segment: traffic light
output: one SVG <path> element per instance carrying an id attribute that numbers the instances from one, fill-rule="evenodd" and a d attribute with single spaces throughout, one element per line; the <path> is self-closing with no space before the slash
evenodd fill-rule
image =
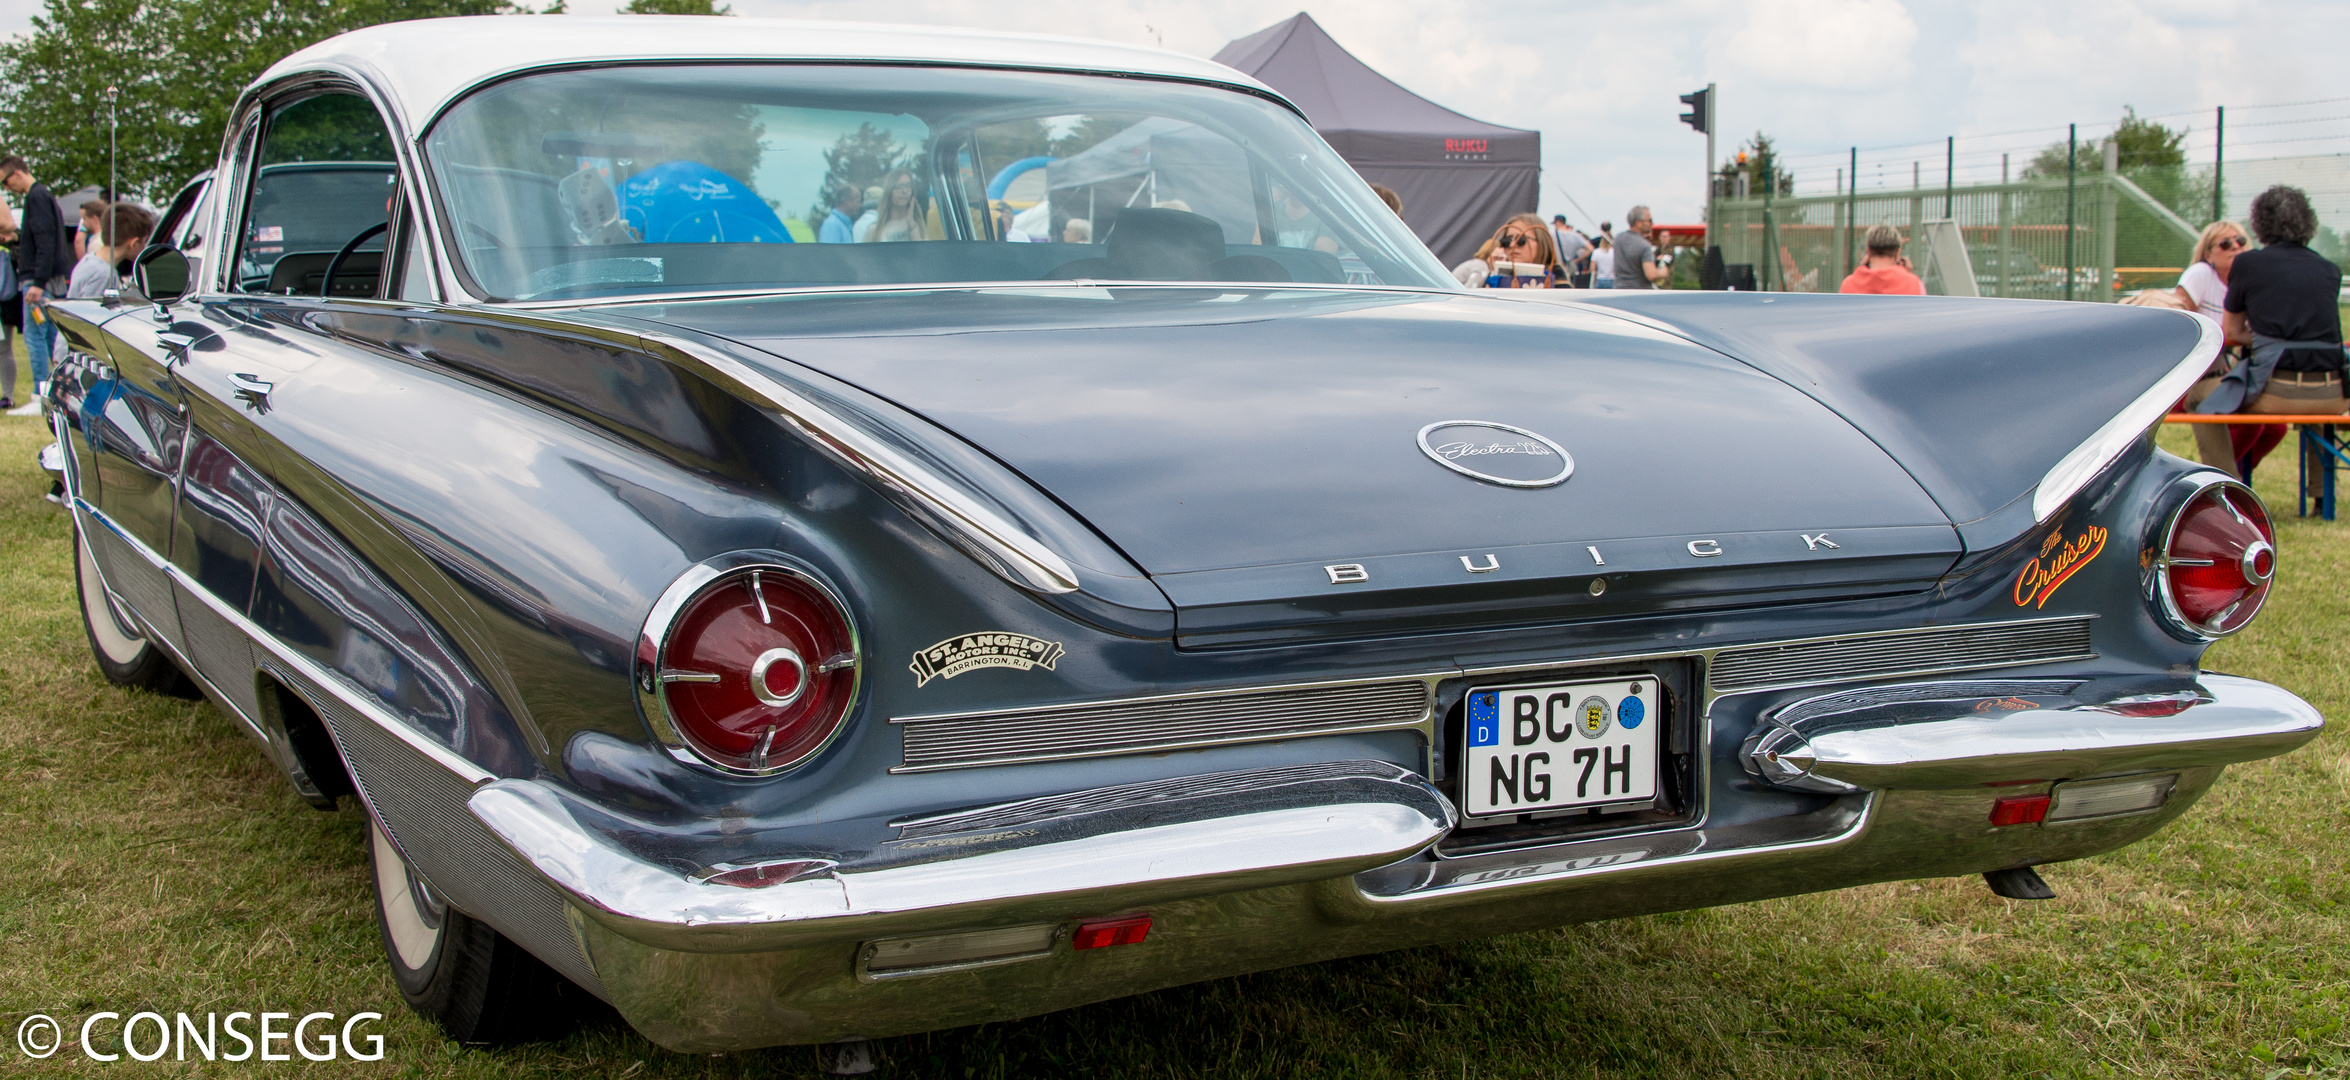
<path id="1" fill-rule="evenodd" d="M 1710 87 L 1679 96 L 1680 103 L 1691 107 L 1691 111 L 1680 116 L 1680 120 L 1698 132 L 1705 133 L 1709 131 L 1709 107 Z"/>

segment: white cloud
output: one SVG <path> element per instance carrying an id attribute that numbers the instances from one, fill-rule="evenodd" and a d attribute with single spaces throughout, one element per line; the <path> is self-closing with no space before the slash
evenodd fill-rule
<path id="1" fill-rule="evenodd" d="M 1740 20 L 1709 38 L 1708 56 L 1728 69 L 1752 76 L 1758 85 L 1850 92 L 1858 81 L 1880 86 L 1906 79 L 1913 69 L 1911 52 L 1919 34 L 1917 26 L 1899 0 L 1762 0 L 1740 6 Z"/>

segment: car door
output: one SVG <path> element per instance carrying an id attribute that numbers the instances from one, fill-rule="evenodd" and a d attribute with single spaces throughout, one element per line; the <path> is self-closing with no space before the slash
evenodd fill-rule
<path id="1" fill-rule="evenodd" d="M 222 234 L 238 244 L 224 273 L 190 275 L 219 289 L 176 306 L 173 321 L 121 319 L 116 343 L 124 350 L 169 358 L 186 413 L 180 505 L 168 556 L 181 573 L 174 585 L 188 659 L 222 696 L 251 718 L 259 713 L 253 643 L 233 619 L 250 614 L 277 499 L 266 421 L 278 387 L 303 375 L 319 356 L 284 324 L 300 301 L 265 301 L 238 293 L 313 295 L 341 251 L 337 293 L 377 294 L 382 257 L 373 251 L 345 251 L 351 239 L 383 224 L 396 186 L 387 185 L 391 141 L 372 104 L 356 94 L 329 90 L 271 103 L 250 146 L 226 169 L 239 180 Z M 197 228 L 206 226 L 205 195 L 192 187 L 181 195 Z"/>
<path id="2" fill-rule="evenodd" d="M 151 315 L 118 313 L 89 301 L 54 305 L 45 317 L 59 318 L 67 357 L 60 370 L 78 370 L 86 383 L 78 416 L 80 448 L 90 466 L 77 491 L 87 538 L 107 586 L 152 632 L 177 652 L 182 639 L 165 562 L 168 558 L 187 428 L 182 392 L 170 369 L 182 339 L 159 328 L 132 325 L 133 342 L 126 342 L 112 326 L 99 330 L 99 324 L 151 321 Z"/>

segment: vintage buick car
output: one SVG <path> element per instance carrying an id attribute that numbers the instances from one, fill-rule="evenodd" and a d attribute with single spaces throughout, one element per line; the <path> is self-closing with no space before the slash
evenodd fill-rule
<path id="1" fill-rule="evenodd" d="M 2201 669 L 2203 650 L 2255 617 L 2278 569 L 2268 513 L 2246 487 L 2154 448 L 2147 432 L 2220 346 L 2207 320 L 2108 305 L 1865 297 L 1464 291 L 1279 95 L 1220 65 L 1148 49 L 1006 34 L 722 19 L 509 17 L 389 25 L 329 40 L 278 63 L 238 101 L 218 166 L 177 200 L 128 297 L 60 305 L 71 354 L 52 391 L 90 641 L 109 679 L 158 690 L 188 679 L 245 727 L 310 803 L 367 813 L 385 951 L 407 1001 L 463 1040 L 518 1037 L 575 991 L 606 1000 L 654 1042 L 688 1051 L 831 1042 L 1015 1018 L 1171 985 L 1397 947 L 1923 876 L 1983 873 L 2003 896 L 2048 895 L 2032 868 L 2133 843 L 2187 810 L 2231 764 L 2288 752 L 2319 731 L 2321 716 L 2286 690 Z"/>

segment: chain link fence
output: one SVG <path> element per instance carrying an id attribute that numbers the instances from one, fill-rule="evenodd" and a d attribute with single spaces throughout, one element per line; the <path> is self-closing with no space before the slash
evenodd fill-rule
<path id="1" fill-rule="evenodd" d="M 2289 184 L 2308 192 L 2322 227 L 2312 247 L 2336 262 L 2350 261 L 2350 153 L 2228 162 L 2216 178 L 2212 167 L 2085 171 L 2074 177 L 2013 182 L 1716 199 L 1708 243 L 1720 243 L 1725 264 L 1751 266 L 1757 285 L 1771 291 L 1836 291 L 1843 277 L 1865 257 L 1865 236 L 1873 225 L 1889 224 L 1901 232 L 1930 293 L 2112 302 L 2140 289 L 2173 287 L 2188 264 L 2200 230 L 2212 219 L 2214 185 L 2221 187 L 2220 205 L 2230 220 L 2244 222 L 2251 199 L 2272 184 Z M 1930 257 L 1929 232 L 1954 229 L 1963 246 L 1966 266 Z"/>

